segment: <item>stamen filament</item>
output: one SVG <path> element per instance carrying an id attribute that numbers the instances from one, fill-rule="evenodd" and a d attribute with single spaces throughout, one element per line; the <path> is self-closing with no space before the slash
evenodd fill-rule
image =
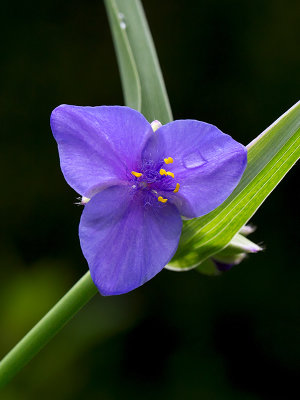
<path id="1" fill-rule="evenodd" d="M 169 200 L 165 198 L 164 198 L 161 196 L 159 196 L 158 199 L 159 202 L 165 203 Z"/>
<path id="2" fill-rule="evenodd" d="M 164 161 L 166 164 L 170 164 L 173 163 L 173 158 L 171 157 L 167 157 L 169 158 L 165 158 Z"/>
<path id="3" fill-rule="evenodd" d="M 141 177 L 142 175 L 143 174 L 138 172 L 132 171 L 131 170 L 131 174 L 135 176 L 136 177 Z"/>
<path id="4" fill-rule="evenodd" d="M 180 185 L 179 183 L 176 183 L 176 188 L 172 191 L 175 193 L 177 193 L 179 191 Z"/>

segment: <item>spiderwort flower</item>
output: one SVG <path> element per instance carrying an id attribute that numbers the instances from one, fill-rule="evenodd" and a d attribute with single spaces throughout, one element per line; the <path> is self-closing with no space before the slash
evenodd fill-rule
<path id="1" fill-rule="evenodd" d="M 61 105 L 51 113 L 51 128 L 58 145 L 61 168 L 67 183 L 81 195 L 84 206 L 79 228 L 79 234 L 82 251 L 89 265 L 93 281 L 102 295 L 114 295 L 128 292 L 140 286 L 160 272 L 171 259 L 176 251 L 181 233 L 182 223 L 181 216 L 188 218 L 198 217 L 212 211 L 226 199 L 239 182 L 247 163 L 246 148 L 212 125 L 194 120 L 180 120 L 169 123 L 163 126 L 156 120 L 151 124 L 138 112 L 127 107 L 115 106 L 85 107 Z"/>

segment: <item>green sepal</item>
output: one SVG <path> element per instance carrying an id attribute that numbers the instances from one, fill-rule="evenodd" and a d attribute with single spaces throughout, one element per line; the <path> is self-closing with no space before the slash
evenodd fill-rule
<path id="1" fill-rule="evenodd" d="M 211 257 L 203 261 L 201 259 L 201 253 L 199 254 L 196 250 L 188 252 L 180 257 L 173 259 L 165 268 L 173 271 L 184 272 L 196 268 L 200 272 L 207 275 L 218 275 L 219 273 L 212 259 L 227 264 L 232 264 L 237 265 L 246 257 L 247 253 L 255 253 L 262 250 L 262 247 L 249 240 L 249 239 L 238 233 L 225 248 Z"/>

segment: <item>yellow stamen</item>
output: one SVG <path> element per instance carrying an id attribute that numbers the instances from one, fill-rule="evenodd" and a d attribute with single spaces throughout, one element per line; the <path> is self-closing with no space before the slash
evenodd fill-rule
<path id="1" fill-rule="evenodd" d="M 166 175 L 173 177 L 171 178 L 174 178 L 174 173 L 173 173 L 169 171 L 168 172 L 167 170 Z"/>
<path id="2" fill-rule="evenodd" d="M 173 179 L 174 177 L 174 173 L 170 172 L 171 171 L 167 171 L 164 169 L 160 169 L 160 175 L 171 176 Z"/>
<path id="3" fill-rule="evenodd" d="M 173 163 L 173 158 L 171 157 L 167 157 L 169 158 L 165 158 L 164 161 L 166 164 L 170 164 Z"/>
<path id="4" fill-rule="evenodd" d="M 131 170 L 131 174 L 135 176 L 136 177 L 141 177 L 142 175 L 143 174 L 138 172 L 132 171 Z"/>
<path id="5" fill-rule="evenodd" d="M 165 203 L 169 200 L 167 199 L 166 199 L 161 196 L 159 196 L 158 199 L 159 202 Z"/>
<path id="6" fill-rule="evenodd" d="M 173 192 L 176 193 L 179 191 L 180 185 L 178 182 L 176 185 L 176 187 Z"/>

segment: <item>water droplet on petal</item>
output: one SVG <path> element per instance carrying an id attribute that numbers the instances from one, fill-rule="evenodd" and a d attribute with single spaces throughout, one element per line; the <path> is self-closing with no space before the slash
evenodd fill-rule
<path id="1" fill-rule="evenodd" d="M 207 160 L 198 152 L 192 152 L 194 153 L 190 153 L 183 157 L 183 163 L 186 168 L 197 168 L 207 163 Z"/>

